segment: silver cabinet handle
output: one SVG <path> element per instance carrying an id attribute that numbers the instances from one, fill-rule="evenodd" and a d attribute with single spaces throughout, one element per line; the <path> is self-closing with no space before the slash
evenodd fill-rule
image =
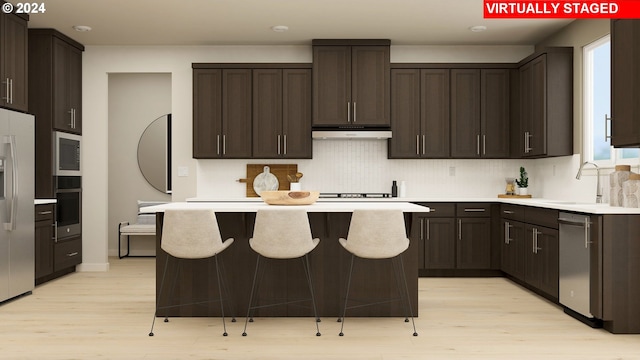
<path id="1" fill-rule="evenodd" d="M 484 212 L 487 210 L 483 208 L 466 208 L 465 207 L 464 212 Z"/>
<path id="2" fill-rule="evenodd" d="M 283 143 L 284 151 L 284 155 L 287 155 L 287 135 L 285 135 L 287 134 L 283 135 Z"/>
<path id="3" fill-rule="evenodd" d="M 357 120 L 356 106 L 356 102 L 354 100 L 353 105 L 353 122 L 354 124 Z"/>
<path id="4" fill-rule="evenodd" d="M 347 104 L 348 122 L 349 123 L 351 123 L 351 104 L 349 101 Z"/>
<path id="5" fill-rule="evenodd" d="M 416 135 L 416 155 L 420 155 L 419 148 L 420 148 L 419 144 L 420 140 L 419 139 L 419 135 Z"/>
<path id="6" fill-rule="evenodd" d="M 543 233 L 537 230 L 537 228 L 533 228 L 533 252 L 534 254 L 538 254 L 538 250 L 542 250 L 540 249 L 542 248 L 538 247 L 538 235 L 542 235 Z"/>
<path id="7" fill-rule="evenodd" d="M 217 155 L 220 155 L 220 135 L 217 135 Z"/>
<path id="8" fill-rule="evenodd" d="M 222 147 L 223 151 L 223 155 L 226 155 L 226 135 L 223 135 L 223 143 L 222 141 L 223 145 Z"/>
<path id="9" fill-rule="evenodd" d="M 460 219 L 458 219 L 458 240 L 462 240 L 462 220 Z"/>
<path id="10" fill-rule="evenodd" d="M 69 127 L 72 128 L 73 128 L 73 109 L 71 108 L 68 112 L 70 116 L 69 121 L 70 121 L 69 123 Z"/>
<path id="11" fill-rule="evenodd" d="M 514 211 L 507 210 L 503 210 L 503 213 L 506 214 L 514 214 Z"/>
<path id="12" fill-rule="evenodd" d="M 533 136 L 528 132 L 529 131 L 525 132 L 525 153 L 529 153 L 533 149 L 530 144 L 530 140 Z"/>
<path id="13" fill-rule="evenodd" d="M 277 154 L 280 155 L 281 153 L 281 135 L 277 135 Z"/>
<path id="14" fill-rule="evenodd" d="M 47 215 L 52 213 L 52 211 L 42 211 L 37 214 L 41 215 Z"/>
<path id="15" fill-rule="evenodd" d="M 604 115 L 605 121 L 605 127 L 604 125 L 605 132 L 604 139 L 606 143 L 609 139 L 611 139 L 611 134 L 608 133 L 609 127 L 607 126 L 607 122 L 611 123 L 612 118 L 606 114 Z"/>
<path id="16" fill-rule="evenodd" d="M 13 103 L 13 79 L 9 79 L 10 83 L 10 100 L 9 100 L 12 105 Z"/>
<path id="17" fill-rule="evenodd" d="M 430 240 L 430 219 L 427 219 L 426 225 L 427 223 L 426 235 L 426 239 L 429 240 Z"/>
<path id="18" fill-rule="evenodd" d="M 72 257 L 78 255 L 78 252 L 73 252 L 71 253 L 67 253 L 66 256 L 68 257 Z"/>
<path id="19" fill-rule="evenodd" d="M 476 141 L 477 145 L 477 155 L 480 155 L 480 136 L 478 133 Z"/>
<path id="20" fill-rule="evenodd" d="M 509 245 L 511 240 L 510 237 L 510 228 L 513 226 L 509 224 L 510 223 L 505 221 L 504 225 L 505 236 L 504 240 L 505 244 Z"/>
<path id="21" fill-rule="evenodd" d="M 485 155 L 486 155 L 486 135 L 482 135 L 482 154 Z"/>
<path id="22" fill-rule="evenodd" d="M 423 138 L 422 141 L 422 154 L 425 155 L 426 153 L 426 135 L 423 135 L 422 138 Z"/>
<path id="23" fill-rule="evenodd" d="M 54 225 L 54 242 L 57 243 L 58 241 L 58 229 L 57 222 L 58 221 L 54 222 L 53 227 Z"/>
<path id="24" fill-rule="evenodd" d="M 424 218 L 421 218 L 420 221 L 420 240 L 424 240 Z"/>

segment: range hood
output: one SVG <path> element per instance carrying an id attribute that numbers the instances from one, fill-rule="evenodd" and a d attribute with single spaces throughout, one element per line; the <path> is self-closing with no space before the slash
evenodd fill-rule
<path id="1" fill-rule="evenodd" d="M 312 138 L 317 140 L 332 139 L 378 139 L 385 140 L 392 137 L 392 133 L 390 130 L 380 129 L 368 129 L 358 128 L 354 129 L 344 128 L 329 128 L 325 129 L 314 129 L 312 132 Z"/>

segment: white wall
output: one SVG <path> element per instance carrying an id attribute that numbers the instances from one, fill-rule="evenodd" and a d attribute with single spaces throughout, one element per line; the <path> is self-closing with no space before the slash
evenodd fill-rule
<path id="1" fill-rule="evenodd" d="M 108 77 L 108 95 L 109 109 L 108 124 L 109 146 L 108 189 L 109 193 L 108 204 L 108 229 L 109 255 L 117 256 L 117 226 L 122 221 L 134 222 L 137 215 L 137 200 L 171 201 L 170 195 L 158 191 L 147 182 L 139 169 L 137 158 L 137 149 L 140 138 L 145 129 L 156 119 L 171 112 L 171 73 L 111 73 Z M 148 236 L 131 237 L 131 254 L 155 254 L 155 239 Z"/>
<path id="2" fill-rule="evenodd" d="M 83 134 L 84 140 L 83 165 L 86 170 L 84 178 L 83 243 L 83 264 L 79 270 L 108 270 L 108 251 L 110 224 L 107 206 L 114 195 L 109 191 L 109 138 L 109 115 L 108 110 L 109 96 L 108 73 L 165 73 L 171 75 L 171 111 L 173 115 L 173 202 L 197 196 L 233 197 L 244 196 L 244 185 L 235 181 L 246 176 L 246 163 L 265 163 L 259 160 L 195 160 L 191 158 L 192 118 L 192 62 L 312 62 L 311 46 L 226 46 L 194 47 L 96 47 L 88 46 L 83 56 Z M 492 197 L 504 191 L 504 176 L 517 176 L 519 166 L 524 165 L 530 173 L 531 181 L 530 191 L 536 196 L 555 197 L 561 199 L 581 196 L 590 189 L 588 182 L 578 182 L 577 188 L 572 183 L 580 156 L 538 160 L 386 160 L 386 142 L 373 140 L 357 141 L 314 141 L 314 159 L 295 161 L 305 175 L 302 181 L 305 187 L 313 187 L 325 191 L 389 191 L 391 180 L 407 180 L 409 196 L 449 196 L 454 195 Z M 516 62 L 533 52 L 532 46 L 392 46 L 392 62 Z M 542 179 L 555 165 L 555 185 L 549 186 Z M 177 177 L 177 167 L 187 167 L 188 177 Z M 571 186 L 572 191 L 562 191 L 562 186 Z M 456 175 L 449 175 L 453 166 Z M 268 163 L 279 163 L 269 159 Z"/>

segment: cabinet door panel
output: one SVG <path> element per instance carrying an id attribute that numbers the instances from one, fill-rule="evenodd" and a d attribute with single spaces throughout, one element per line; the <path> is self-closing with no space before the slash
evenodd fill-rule
<path id="1" fill-rule="evenodd" d="M 424 141 L 421 145 L 421 152 L 425 158 L 448 158 L 450 155 L 450 107 L 449 103 L 450 97 L 450 71 L 446 69 L 425 69 L 421 71 L 421 131 Z"/>
<path id="2" fill-rule="evenodd" d="M 455 244 L 455 218 L 424 218 L 424 233 L 425 269 L 455 269 L 456 265 Z"/>
<path id="3" fill-rule="evenodd" d="M 520 280 L 524 280 L 525 264 L 525 253 L 524 224 L 516 221 L 503 220 L 502 240 L 501 267 L 502 271 Z"/>
<path id="4" fill-rule="evenodd" d="M 387 46 L 352 46 L 352 94 L 351 98 L 352 104 L 352 125 L 361 125 L 388 126 L 390 122 L 390 48 Z"/>
<path id="5" fill-rule="evenodd" d="M 27 40 L 28 36 L 27 21 L 14 14 L 0 14 L 2 18 L 0 32 L 2 36 L 0 47 L 1 65 L 0 72 L 0 76 L 2 88 L 0 91 L 0 105 L 6 106 L 13 109 L 27 111 L 28 109 L 28 74 L 27 59 L 28 53 Z M 7 78 L 11 79 L 11 85 L 10 94 L 6 93 L 6 83 Z M 11 95 L 10 102 L 7 102 L 9 95 Z"/>
<path id="6" fill-rule="evenodd" d="M 82 134 L 82 51 L 70 46 L 67 49 L 68 82 L 69 88 L 68 90 L 69 106 L 74 112 L 72 132 L 79 134 Z"/>
<path id="7" fill-rule="evenodd" d="M 525 228 L 525 242 L 526 264 L 525 281 L 536 288 L 556 298 L 558 297 L 559 263 L 558 230 L 528 224 Z"/>
<path id="8" fill-rule="evenodd" d="M 54 268 L 54 254 L 53 233 L 52 220 L 46 220 L 44 221 L 37 221 L 35 224 L 35 278 L 37 279 L 52 273 Z"/>
<path id="9" fill-rule="evenodd" d="M 216 158 L 221 156 L 220 145 L 222 130 L 222 70 L 218 69 L 196 69 L 193 73 L 193 153 L 193 158 Z"/>
<path id="10" fill-rule="evenodd" d="M 453 69 L 451 72 L 451 155 L 455 158 L 468 158 L 479 157 L 481 153 L 480 124 L 480 71 L 477 69 Z"/>
<path id="11" fill-rule="evenodd" d="M 637 66 L 640 55 L 640 20 L 620 19 L 611 21 L 611 52 L 612 56 L 611 73 L 611 103 L 612 107 L 611 142 L 612 146 L 640 146 L 640 121 L 636 120 L 640 112 L 640 104 L 637 100 L 640 89 L 640 71 Z"/>
<path id="12" fill-rule="evenodd" d="M 491 265 L 491 218 L 458 218 L 457 254 L 457 268 L 462 269 L 489 269 Z"/>
<path id="13" fill-rule="evenodd" d="M 530 147 L 532 148 L 528 155 L 533 156 L 537 156 L 546 154 L 546 145 L 547 135 L 546 131 L 547 125 L 547 115 L 546 111 L 547 105 L 547 86 L 546 82 L 547 78 L 546 61 L 546 55 L 543 55 L 533 60 L 531 69 L 532 73 L 531 106 L 531 120 L 529 128 L 531 136 L 530 139 Z"/>
<path id="14" fill-rule="evenodd" d="M 313 125 L 320 126 L 343 125 L 349 123 L 348 119 L 348 115 L 351 93 L 351 51 L 349 46 L 314 46 L 313 51 Z"/>
<path id="15" fill-rule="evenodd" d="M 389 158 L 418 158 L 422 153 L 421 145 L 422 141 L 422 137 L 420 131 L 421 112 L 420 70 L 416 69 L 395 69 L 391 71 L 391 106 L 392 112 L 391 121 L 391 125 L 393 136 L 389 141 Z"/>
<path id="16" fill-rule="evenodd" d="M 54 127 L 59 130 L 72 131 L 72 118 L 71 106 L 68 95 L 71 87 L 68 71 L 69 67 L 68 62 L 69 57 L 68 52 L 69 52 L 68 45 L 63 41 L 55 37 L 53 39 L 53 95 L 53 117 Z"/>
<path id="17" fill-rule="evenodd" d="M 494 158 L 505 158 L 509 156 L 510 145 L 509 140 L 510 135 L 509 116 L 510 111 L 509 102 L 510 97 L 509 76 L 509 70 L 505 69 L 481 69 L 481 153 L 483 157 Z"/>
<path id="18" fill-rule="evenodd" d="M 283 69 L 283 101 L 282 105 L 283 109 L 283 132 L 285 136 L 282 152 L 284 157 L 289 158 L 312 158 L 311 127 L 311 113 L 312 109 L 311 96 L 311 69 Z"/>
<path id="19" fill-rule="evenodd" d="M 222 155 L 227 158 L 249 158 L 252 154 L 251 150 L 252 146 L 252 123 L 251 119 L 252 111 L 252 90 L 251 85 L 252 77 L 252 73 L 250 69 L 223 69 L 222 125 Z"/>
<path id="20" fill-rule="evenodd" d="M 252 87 L 253 91 L 253 134 L 257 134 L 253 138 L 253 156 L 257 158 L 273 158 L 280 157 L 283 151 L 282 146 L 282 139 L 284 135 L 282 129 L 282 70 L 278 69 L 255 69 L 253 72 L 253 83 Z"/>

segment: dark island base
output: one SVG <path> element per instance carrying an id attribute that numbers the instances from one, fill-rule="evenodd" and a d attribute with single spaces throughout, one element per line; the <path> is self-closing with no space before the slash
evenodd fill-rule
<path id="1" fill-rule="evenodd" d="M 321 239 L 319 245 L 310 253 L 309 257 L 319 317 L 339 317 L 344 303 L 348 270 L 351 255 L 339 244 L 338 239 L 347 235 L 352 213 L 308 213 L 313 236 Z M 223 239 L 234 238 L 234 243 L 219 256 L 225 267 L 227 284 L 230 289 L 230 302 L 234 308 L 233 312 L 225 307 L 225 316 L 242 317 L 246 315 L 257 255 L 249 246 L 248 240 L 252 235 L 256 213 L 216 213 Z M 160 299 L 160 306 L 171 304 L 187 304 L 195 301 L 219 298 L 214 259 L 182 261 L 182 269 L 175 281 L 176 259 L 169 258 L 169 267 L 162 294 L 158 294 L 167 254 L 159 247 L 162 231 L 163 213 L 157 213 L 156 297 Z M 310 297 L 301 259 L 282 260 L 270 260 L 259 290 L 259 298 L 264 304 Z M 390 260 L 355 259 L 350 299 L 362 299 L 366 302 L 373 302 L 377 299 L 398 296 L 393 267 Z M 418 317 L 418 244 L 412 241 L 408 250 L 403 254 L 405 274 L 407 279 L 413 315 Z M 401 317 L 406 315 L 401 301 L 348 310 L 347 316 L 373 317 Z M 256 309 L 255 316 L 301 317 L 314 316 L 310 301 L 298 304 Z M 161 316 L 221 316 L 220 304 L 215 302 L 210 304 L 181 306 L 164 310 L 157 315 Z M 405 221 L 409 233 L 412 228 L 412 214 L 405 214 Z M 168 299 L 170 290 L 175 285 L 173 300 Z M 356 304 L 350 301 L 349 306 Z"/>

